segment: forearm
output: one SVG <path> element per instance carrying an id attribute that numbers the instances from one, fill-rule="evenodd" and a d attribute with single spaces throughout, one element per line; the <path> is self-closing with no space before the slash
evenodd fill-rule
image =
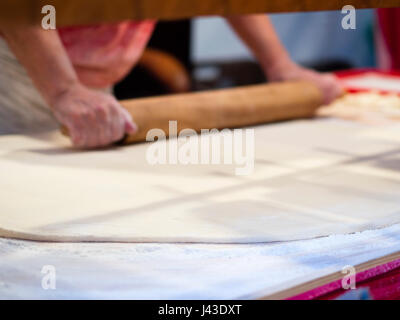
<path id="1" fill-rule="evenodd" d="M 286 50 L 279 39 L 272 24 L 266 14 L 259 14 L 255 15 L 246 15 L 225 17 L 234 30 L 250 49 L 263 68 L 264 72 L 269 73 L 273 72 L 273 70 L 285 64 L 290 63 L 290 58 Z"/>
<path id="2" fill-rule="evenodd" d="M 25 68 L 28 74 L 39 91 L 48 104 L 51 106 L 55 99 L 64 92 L 72 85 L 78 82 L 78 78 L 76 73 L 62 44 L 57 31 L 49 30 L 44 30 L 38 26 L 14 27 L 2 27 L 1 29 L 11 50 Z"/>
<path id="3" fill-rule="evenodd" d="M 232 16 L 226 18 L 232 27 L 251 50 L 261 65 L 269 81 L 306 81 L 313 82 L 316 86 L 320 88 L 323 95 L 324 103 L 329 103 L 342 94 L 343 90 L 339 82 L 333 75 L 327 74 L 320 74 L 311 70 L 301 67 L 291 60 L 288 53 L 281 43 L 269 18 L 264 14 L 260 15 L 254 15 Z"/>
<path id="4" fill-rule="evenodd" d="M 0 30 L 5 36 L 10 48 L 24 67 L 40 92 L 51 108 L 56 119 L 67 128 L 72 141 L 76 147 L 93 148 L 106 146 L 120 140 L 125 133 L 134 134 L 137 130 L 131 116 L 118 102 L 113 96 L 88 88 L 81 84 L 65 49 L 56 31 L 47 31 L 37 27 L 8 28 L 0 25 Z"/>

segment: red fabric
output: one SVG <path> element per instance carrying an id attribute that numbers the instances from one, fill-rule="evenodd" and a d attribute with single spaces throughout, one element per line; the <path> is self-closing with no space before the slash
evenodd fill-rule
<path id="1" fill-rule="evenodd" d="M 377 10 L 378 23 L 386 45 L 389 54 L 391 59 L 391 68 L 396 70 L 400 70 L 400 8 L 382 8 Z"/>
<path id="2" fill-rule="evenodd" d="M 384 78 L 389 79 L 391 78 L 399 81 L 400 77 L 400 70 L 396 71 L 397 70 L 384 71 L 373 68 L 360 68 L 358 69 L 353 69 L 338 71 L 334 73 L 339 80 L 346 91 L 351 93 L 366 92 L 370 92 L 371 90 L 375 92 L 379 92 L 381 94 L 390 94 L 397 93 L 392 90 L 385 90 L 373 88 L 361 88 L 356 85 L 350 85 L 344 81 L 353 78 L 353 79 L 358 77 L 367 76 L 371 74 Z"/>
<path id="3" fill-rule="evenodd" d="M 355 69 L 350 69 L 342 70 L 334 72 L 334 73 L 339 79 L 350 77 L 361 75 L 369 73 L 377 73 L 386 76 L 391 76 L 400 77 L 400 70 L 383 71 L 376 68 L 353 68 Z"/>
<path id="4" fill-rule="evenodd" d="M 141 22 L 127 21 L 121 23 L 92 26 L 67 27 L 59 29 L 60 37 L 76 70 L 81 81 L 85 84 L 91 87 L 106 87 L 112 85 L 125 76 L 139 59 L 154 29 L 155 22 L 150 20 L 140 21 Z"/>
<path id="5" fill-rule="evenodd" d="M 378 300 L 383 299 L 387 300 L 394 299 L 400 299 L 400 259 L 376 267 L 356 274 L 356 284 L 357 288 L 368 287 L 373 298 Z M 290 298 L 288 299 L 291 300 L 333 299 L 346 292 L 342 287 L 341 280 L 339 280 Z"/>
<path id="6" fill-rule="evenodd" d="M 368 288 L 373 299 L 378 300 L 400 300 L 400 268 L 396 269 L 388 272 L 377 276 L 362 282 L 358 284 L 357 288 Z M 335 299 L 346 292 L 342 289 L 333 292 L 329 294 L 324 295 L 318 298 L 320 300 L 330 300 Z"/>

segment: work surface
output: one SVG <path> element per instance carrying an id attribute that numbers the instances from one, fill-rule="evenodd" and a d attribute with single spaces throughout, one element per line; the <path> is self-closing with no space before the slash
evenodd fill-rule
<path id="1" fill-rule="evenodd" d="M 341 270 L 348 265 L 355 265 L 399 251 L 400 245 L 400 226 L 396 225 L 388 228 L 349 235 L 340 235 L 308 240 L 269 244 L 236 245 L 190 244 L 106 244 L 40 243 L 0 239 L 0 298 L 5 299 L 222 299 L 259 298 L 272 295 Z M 56 272 L 56 290 L 46 290 L 42 289 L 42 280 L 45 275 L 40 272 L 46 266 L 53 266 Z"/>
<path id="2" fill-rule="evenodd" d="M 0 297 L 7 298 L 138 298 L 159 299 L 222 298 L 254 298 L 271 295 L 305 282 L 340 270 L 346 265 L 356 265 L 398 251 L 400 246 L 400 225 L 346 235 L 337 235 L 307 240 L 262 244 L 218 245 L 214 244 L 122 244 L 88 243 L 56 244 L 0 239 Z M 384 207 L 396 207 L 397 184 L 384 185 L 382 181 L 391 181 L 399 172 L 398 158 L 400 141 L 399 126 L 380 128 L 343 121 L 313 120 L 274 125 L 285 128 L 275 139 L 281 143 L 299 140 L 299 148 L 309 149 L 311 141 L 300 138 L 303 126 L 318 127 L 321 134 L 313 138 L 312 144 L 318 141 L 323 149 L 295 157 L 288 163 L 281 164 L 306 170 L 318 160 L 321 167 L 331 164 L 331 157 L 322 156 L 334 154 L 349 164 L 368 163 L 369 179 L 365 179 L 365 189 L 358 194 L 350 194 L 346 202 L 337 203 L 337 207 L 350 211 L 368 209 L 377 201 Z M 41 288 L 42 266 L 54 266 L 57 273 L 57 290 L 46 290 Z M 375 142 L 367 149 L 355 144 L 354 137 L 348 134 L 355 131 L 361 132 L 363 137 Z M 356 166 L 361 174 L 365 174 L 360 166 Z M 314 199 L 312 192 L 307 200 Z M 383 180 L 376 183 L 378 177 Z M 350 179 L 342 178 L 349 183 Z"/>

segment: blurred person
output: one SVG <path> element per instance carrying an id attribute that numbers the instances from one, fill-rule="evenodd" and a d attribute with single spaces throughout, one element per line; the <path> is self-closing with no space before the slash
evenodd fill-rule
<path id="1" fill-rule="evenodd" d="M 59 123 L 66 127 L 75 146 L 83 148 L 95 148 L 109 145 L 121 139 L 126 133 L 135 134 L 137 128 L 131 116 L 111 94 L 112 87 L 129 73 L 138 61 L 150 38 L 156 22 L 151 20 L 143 21 L 125 21 L 120 23 L 77 27 L 68 27 L 57 30 L 45 30 L 38 26 L 0 26 L 5 41 L 0 39 L 0 134 L 38 131 L 56 128 Z M 339 83 L 333 75 L 318 73 L 300 66 L 292 61 L 279 39 L 268 17 L 264 14 L 226 17 L 227 21 L 240 37 L 245 42 L 259 62 L 268 79 L 272 81 L 307 80 L 316 84 L 323 94 L 324 102 L 328 103 L 343 92 Z"/>

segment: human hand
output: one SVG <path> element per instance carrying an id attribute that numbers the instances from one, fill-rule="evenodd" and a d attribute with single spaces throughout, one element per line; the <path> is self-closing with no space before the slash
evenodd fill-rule
<path id="1" fill-rule="evenodd" d="M 126 133 L 133 134 L 137 132 L 137 127 L 133 121 L 131 116 L 118 102 L 113 96 L 104 93 L 89 89 L 82 85 L 78 84 L 74 84 L 65 91 L 55 97 L 50 103 L 55 116 L 58 121 L 67 128 L 72 141 L 75 146 L 82 148 L 97 148 L 107 146 L 123 138 Z"/>
<path id="2" fill-rule="evenodd" d="M 328 104 L 344 93 L 343 89 L 337 78 L 333 74 L 327 73 L 321 73 L 314 71 L 310 69 L 304 68 L 292 62 L 287 62 L 287 63 L 270 68 L 266 73 L 270 81 L 281 81 L 300 80 L 304 80 L 309 81 L 315 84 L 321 91 L 323 95 L 323 100 L 324 104 Z"/>

